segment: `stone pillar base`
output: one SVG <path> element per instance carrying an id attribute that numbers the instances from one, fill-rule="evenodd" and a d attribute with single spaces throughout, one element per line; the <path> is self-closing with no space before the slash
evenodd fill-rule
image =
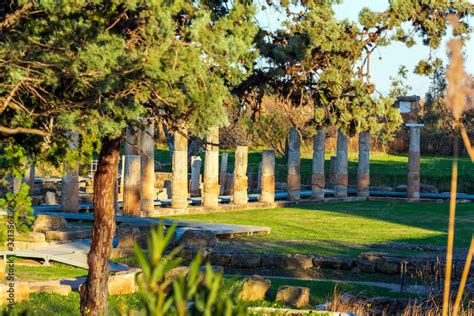
<path id="1" fill-rule="evenodd" d="M 342 197 L 347 197 L 348 195 L 347 190 L 347 186 L 341 185 L 335 185 L 334 196 L 339 198 Z"/>

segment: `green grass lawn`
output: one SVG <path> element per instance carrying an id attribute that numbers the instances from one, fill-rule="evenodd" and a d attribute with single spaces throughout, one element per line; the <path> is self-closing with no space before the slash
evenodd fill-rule
<path id="1" fill-rule="evenodd" d="M 351 283 L 343 282 L 295 280 L 275 278 L 271 278 L 272 285 L 269 291 L 267 300 L 263 302 L 257 302 L 250 304 L 253 306 L 264 306 L 281 305 L 272 303 L 275 299 L 278 286 L 285 285 L 302 286 L 310 288 L 310 303 L 313 305 L 324 303 L 334 292 L 334 288 L 339 293 L 350 293 L 369 297 L 378 296 L 386 296 L 395 298 L 402 297 L 412 297 L 405 294 L 396 293 L 381 287 Z M 61 296 L 56 294 L 42 293 L 34 293 L 30 295 L 30 300 L 28 301 L 16 304 L 13 313 L 18 314 L 27 313 L 27 315 L 79 315 L 80 301 L 78 293 L 74 292 L 67 296 Z M 139 309 L 142 305 L 142 301 L 139 294 L 134 294 L 130 295 L 119 295 L 109 297 L 109 315 L 120 315 L 120 312 L 125 306 L 131 309 Z"/>
<path id="2" fill-rule="evenodd" d="M 328 255 L 355 256 L 364 251 L 375 251 L 360 244 L 384 243 L 404 243 L 442 246 L 446 245 L 446 236 L 448 224 L 448 204 L 385 202 L 349 202 L 314 205 L 299 207 L 247 211 L 198 215 L 185 215 L 172 218 L 208 222 L 250 225 L 270 226 L 272 230 L 270 235 L 232 240 L 232 243 L 244 243 L 248 251 L 259 251 L 293 253 L 304 253 L 318 255 Z M 456 217 L 455 247 L 467 248 L 474 232 L 474 203 L 458 204 Z"/>
<path id="3" fill-rule="evenodd" d="M 406 183 L 407 179 L 408 155 L 399 155 L 380 153 L 371 153 L 371 184 L 379 186 L 383 185 L 393 187 Z M 449 191 L 451 178 L 452 165 L 452 161 L 451 157 L 441 156 L 428 156 L 424 155 L 421 159 L 421 182 L 434 185 L 442 192 Z M 474 193 L 474 164 L 472 164 L 468 157 L 461 157 L 459 161 L 458 170 L 459 177 L 458 182 L 458 188 L 460 192 L 470 193 Z M 302 151 L 301 170 L 301 180 L 303 184 L 311 184 L 312 157 L 312 153 L 308 150 Z M 277 182 L 286 182 L 287 172 L 286 160 L 282 157 L 276 157 L 276 166 L 275 170 Z M 349 184 L 356 185 L 358 153 L 349 153 Z M 254 172 L 258 172 L 258 165 L 261 160 L 261 151 L 249 151 L 248 164 L 249 171 Z M 162 163 L 170 164 L 171 158 L 167 149 L 161 146 L 155 153 L 155 159 Z M 234 151 L 221 151 L 220 156 L 224 152 L 228 152 L 229 156 L 228 165 L 228 171 L 232 173 L 234 162 Z M 330 161 L 331 155 L 336 155 L 327 152 L 325 165 L 327 177 L 329 173 Z M 171 171 L 171 165 L 164 167 L 164 171 Z"/>
<path id="4" fill-rule="evenodd" d="M 57 263 L 53 263 L 49 266 L 29 266 L 15 265 L 15 277 L 17 281 L 26 281 L 30 282 L 39 281 L 56 280 L 68 278 L 74 278 L 83 276 L 87 276 L 87 270 L 85 269 L 75 267 L 64 264 Z"/>
<path id="5" fill-rule="evenodd" d="M 17 303 L 12 311 L 13 315 L 36 315 L 41 316 L 45 315 L 58 316 L 80 315 L 80 300 L 78 292 L 73 292 L 67 296 L 62 296 L 57 294 L 47 293 L 32 293 L 28 301 Z M 108 315 L 125 315 L 119 311 L 125 306 L 131 309 L 137 309 L 142 306 L 142 302 L 138 294 L 133 294 L 131 295 L 118 295 L 109 297 L 109 311 Z M 0 307 L 0 313 L 3 311 Z"/>

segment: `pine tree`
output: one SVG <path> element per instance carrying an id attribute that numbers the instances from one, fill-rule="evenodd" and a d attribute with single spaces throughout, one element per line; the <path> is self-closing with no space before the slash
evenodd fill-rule
<path id="1" fill-rule="evenodd" d="M 149 0 L 80 1 L 74 0 L 50 1 L 45 0 L 31 1 L 17 0 L 1 4 L 3 17 L 0 23 L 0 114 L 0 132 L 3 136 L 2 143 L 23 147 L 27 153 L 35 151 L 38 159 L 48 159 L 58 163 L 66 158 L 72 161 L 89 157 L 94 152 L 99 151 L 99 162 L 94 183 L 94 223 L 91 247 L 88 259 L 89 273 L 81 295 L 81 313 L 95 315 L 106 311 L 107 295 L 107 267 L 115 225 L 113 205 L 114 194 L 113 190 L 119 161 L 119 145 L 126 126 L 140 124 L 144 118 L 165 120 L 171 126 L 185 125 L 196 135 L 204 135 L 209 127 L 220 126 L 226 123 L 224 103 L 234 102 L 230 89 L 250 75 L 257 52 L 253 47 L 253 38 L 257 31 L 253 18 L 256 10 L 251 3 L 243 1 L 226 2 L 216 1 L 197 2 L 182 0 L 173 1 Z M 76 153 L 67 151 L 67 137 L 69 131 L 81 135 L 81 143 Z"/>

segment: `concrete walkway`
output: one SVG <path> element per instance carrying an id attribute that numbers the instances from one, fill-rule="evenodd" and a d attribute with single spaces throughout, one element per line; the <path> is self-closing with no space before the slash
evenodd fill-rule
<path id="1" fill-rule="evenodd" d="M 90 241 L 77 241 L 58 245 L 51 245 L 33 250 L 2 251 L 0 251 L 0 256 L 4 258 L 7 256 L 13 256 L 27 258 L 43 259 L 46 266 L 51 261 L 62 263 L 81 268 L 88 269 L 87 259 L 87 255 L 90 249 Z M 128 266 L 116 263 L 109 262 L 109 271 L 123 271 L 128 269 Z"/>
<path id="2" fill-rule="evenodd" d="M 210 230 L 218 236 L 231 235 L 239 234 L 240 235 L 267 234 L 271 232 L 271 228 L 262 226 L 250 226 L 212 223 L 188 221 L 149 217 L 140 217 L 116 216 L 116 223 L 128 223 L 148 225 L 157 225 L 161 222 L 168 227 L 175 224 L 178 230 L 181 229 L 195 229 Z M 39 214 L 53 216 L 62 216 L 67 220 L 74 220 L 93 221 L 94 213 L 78 213 L 54 212 L 36 211 L 35 215 Z"/>

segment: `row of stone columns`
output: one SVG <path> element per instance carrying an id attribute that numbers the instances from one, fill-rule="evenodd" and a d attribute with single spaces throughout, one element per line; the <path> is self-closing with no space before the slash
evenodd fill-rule
<path id="1" fill-rule="evenodd" d="M 288 168 L 287 174 L 288 196 L 289 200 L 296 201 L 300 199 L 300 189 L 301 185 L 300 180 L 300 138 L 296 128 L 291 128 L 290 131 L 288 145 L 288 160 L 287 164 Z M 324 199 L 325 177 L 324 165 L 325 163 L 325 141 L 326 135 L 324 129 L 318 129 L 313 141 L 312 177 L 311 176 L 312 199 Z M 348 177 L 348 138 L 342 131 L 338 131 L 337 144 L 337 154 L 335 162 L 335 168 L 334 191 L 335 197 L 347 197 Z M 370 134 L 366 132 L 359 134 L 359 153 L 358 176 L 357 192 L 358 196 L 368 196 L 369 192 L 370 176 Z"/>
<path id="2" fill-rule="evenodd" d="M 124 184 L 122 189 L 123 195 L 123 214 L 127 216 L 139 216 L 143 212 L 152 212 L 154 209 L 155 187 L 154 158 L 154 124 L 150 123 L 142 128 L 132 127 L 128 127 L 126 132 L 125 147 L 125 164 L 124 171 L 122 175 Z"/>
<path id="3" fill-rule="evenodd" d="M 203 181 L 202 205 L 206 207 L 214 207 L 218 206 L 219 200 L 219 195 L 223 193 L 225 180 L 224 175 L 227 171 L 227 155 L 223 155 L 221 163 L 221 168 L 219 170 L 219 138 L 218 129 L 213 129 L 206 139 Z M 188 208 L 188 184 L 187 143 L 185 130 L 175 131 L 174 142 L 175 149 L 173 156 L 173 164 L 172 207 L 180 209 Z M 248 203 L 248 179 L 247 175 L 248 163 L 248 146 L 237 146 L 235 153 L 235 160 L 233 176 L 227 178 L 232 178 L 233 184 L 233 200 L 234 204 L 243 205 Z M 274 151 L 270 150 L 262 151 L 261 184 L 261 192 L 260 201 L 266 203 L 270 203 L 274 202 L 275 185 L 275 158 Z M 198 156 L 191 159 L 191 196 L 200 196 L 200 171 L 202 162 Z"/>

